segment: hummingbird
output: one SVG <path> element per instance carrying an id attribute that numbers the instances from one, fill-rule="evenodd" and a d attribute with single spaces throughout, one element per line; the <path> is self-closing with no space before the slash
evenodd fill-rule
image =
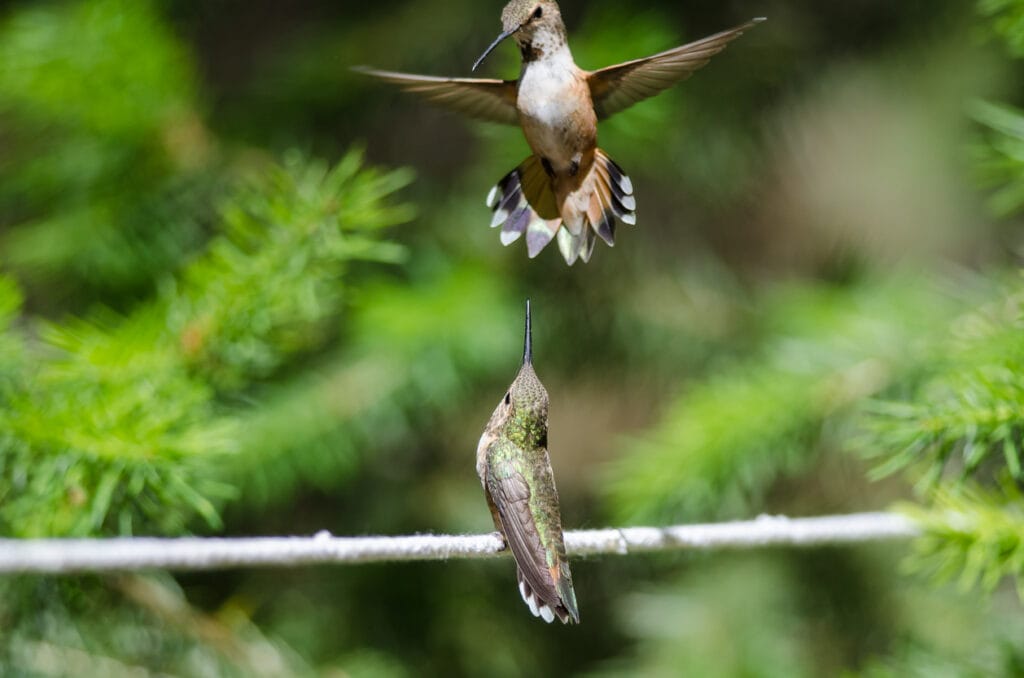
<path id="1" fill-rule="evenodd" d="M 553 0 L 513 0 L 504 7 L 501 18 L 503 30 L 472 67 L 474 72 L 494 49 L 510 36 L 518 44 L 522 63 L 518 80 L 437 77 L 384 71 L 361 67 L 355 70 L 385 80 L 473 118 L 520 126 L 533 154 L 496 184 L 485 201 L 493 213 L 491 228 L 501 226 L 500 239 L 506 247 L 525 235 L 528 256 L 533 259 L 556 237 L 561 254 L 570 266 L 580 259 L 588 263 L 598 237 L 614 247 L 617 219 L 634 226 L 636 205 L 631 178 L 597 145 L 597 123 L 688 78 L 740 35 L 766 19 L 759 17 L 739 26 L 657 54 L 592 71 L 579 68 L 572 57 L 558 3 Z"/>
<path id="2" fill-rule="evenodd" d="M 532 333 L 530 303 L 527 299 L 524 350 L 522 364 L 516 377 L 493 413 L 479 442 L 477 450 L 477 469 L 495 526 L 514 556 L 520 593 L 532 613 L 550 623 L 557 617 L 563 623 L 579 623 L 579 613 L 563 539 L 558 496 L 547 449 L 549 395 L 535 372 L 532 362 Z"/>

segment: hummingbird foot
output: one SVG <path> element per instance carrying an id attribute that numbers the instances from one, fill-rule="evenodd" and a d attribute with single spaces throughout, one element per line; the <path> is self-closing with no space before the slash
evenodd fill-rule
<path id="1" fill-rule="evenodd" d="M 502 532 L 496 531 L 492 534 L 500 540 L 501 544 L 497 552 L 500 553 L 505 552 L 508 548 L 508 544 L 506 539 Z"/>

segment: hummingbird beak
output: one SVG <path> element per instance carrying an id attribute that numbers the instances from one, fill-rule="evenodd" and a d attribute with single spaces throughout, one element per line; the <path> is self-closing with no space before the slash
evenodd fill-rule
<path id="1" fill-rule="evenodd" d="M 530 300 L 527 298 L 526 305 L 526 312 L 525 331 L 524 348 L 523 365 L 532 365 L 532 333 L 531 310 Z"/>
<path id="2" fill-rule="evenodd" d="M 517 29 L 510 31 L 503 31 L 497 38 L 485 51 L 477 60 L 473 65 L 471 70 L 475 71 L 478 67 L 495 48 L 503 41 L 516 32 Z"/>

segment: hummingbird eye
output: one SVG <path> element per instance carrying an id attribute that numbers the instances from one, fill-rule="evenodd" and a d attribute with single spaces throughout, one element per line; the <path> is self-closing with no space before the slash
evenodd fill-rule
<path id="1" fill-rule="evenodd" d="M 504 404 L 507 406 L 511 404 L 511 395 L 508 391 L 505 395 L 504 400 Z"/>
<path id="2" fill-rule="evenodd" d="M 541 18 L 543 14 L 543 10 L 541 6 L 538 6 L 534 11 L 532 15 L 533 20 L 534 19 L 539 19 Z"/>

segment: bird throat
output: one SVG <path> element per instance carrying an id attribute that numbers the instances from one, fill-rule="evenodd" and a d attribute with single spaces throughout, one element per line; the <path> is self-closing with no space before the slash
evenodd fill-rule
<path id="1" fill-rule="evenodd" d="M 533 42 L 526 42 L 519 45 L 520 46 L 521 58 L 523 63 L 529 63 L 538 60 L 544 53 L 539 49 L 534 47 Z"/>
<path id="2" fill-rule="evenodd" d="M 556 54 L 558 50 L 566 48 L 566 39 L 564 34 L 550 30 L 535 31 L 527 40 L 519 39 L 519 45 L 522 62 L 526 64 L 540 60 L 548 56 Z"/>

